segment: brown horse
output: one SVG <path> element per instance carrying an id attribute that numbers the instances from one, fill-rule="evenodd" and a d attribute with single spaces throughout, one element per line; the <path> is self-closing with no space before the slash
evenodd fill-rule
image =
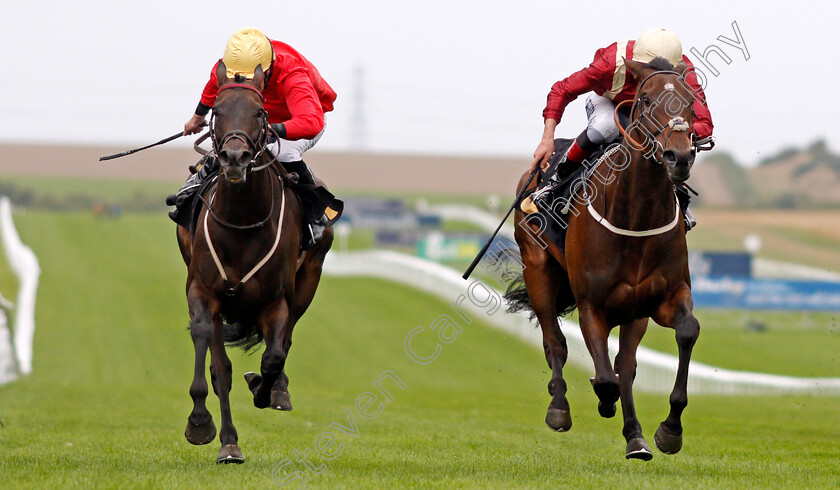
<path id="1" fill-rule="evenodd" d="M 630 114 L 631 121 L 620 147 L 608 158 L 602 160 L 593 177 L 580 187 L 567 215 L 553 214 L 553 219 L 567 220 L 565 251 L 542 239 L 539 221 L 517 209 L 515 237 L 522 253 L 524 283 L 512 283 L 506 298 L 532 309 L 542 328 L 545 354 L 552 374 L 548 387 L 552 399 L 545 418 L 548 426 L 557 431 L 569 430 L 572 424 L 562 371 L 568 355 L 565 338 L 559 327 L 558 318 L 578 307 L 581 329 L 596 370 L 591 382 L 599 401 L 599 412 L 604 418 L 615 415 L 617 400 L 621 399 L 627 458 L 652 459 L 635 411 L 632 389 L 636 371 L 636 351 L 650 320 L 675 330 L 680 362 L 670 401 L 671 411 L 655 433 L 655 443 L 662 452 L 670 454 L 680 451 L 682 443 L 681 415 L 687 404 L 687 381 L 690 356 L 699 333 L 699 324 L 693 313 L 684 225 L 675 199 L 674 186 L 687 180 L 695 155 L 691 134 L 693 94 L 681 75 L 687 67 L 681 62 L 676 68 L 660 57 L 647 64 L 625 60 L 627 71 L 639 82 Z M 609 331 L 620 324 L 619 347 L 613 366 L 607 349 Z M 569 203 L 555 201 L 549 208 L 557 210 Z M 518 188 L 528 184 L 529 177 L 522 176 Z"/>
<path id="2" fill-rule="evenodd" d="M 260 91 L 264 82 L 264 72 L 258 67 L 253 80 L 229 81 L 224 64 L 220 62 L 216 72 L 220 89 L 213 110 L 210 129 L 214 147 L 221 169 L 216 185 L 203 198 L 207 204 L 201 214 L 193 237 L 186 228 L 178 227 L 178 243 L 188 270 L 186 290 L 190 319 L 190 330 L 195 349 L 194 378 L 189 391 L 194 403 L 185 432 L 186 439 L 193 444 L 206 444 L 215 439 L 216 429 L 205 403 L 209 390 L 205 377 L 205 359 L 208 347 L 211 353 L 210 371 L 213 389 L 220 401 L 222 422 L 220 433 L 221 448 L 216 461 L 242 463 L 244 459 L 237 444 L 238 436 L 232 421 L 229 397 L 231 386 L 232 366 L 225 350 L 225 341 L 251 348 L 264 339 L 266 347 L 261 359 L 260 374 L 249 373 L 245 375 L 256 407 L 292 410 L 284 368 L 295 324 L 311 303 L 320 279 L 322 265 L 333 238 L 331 227 L 326 229 L 322 239 L 300 256 L 301 206 L 296 196 L 285 184 L 289 177 L 273 159 L 266 146 L 270 130 Z"/>

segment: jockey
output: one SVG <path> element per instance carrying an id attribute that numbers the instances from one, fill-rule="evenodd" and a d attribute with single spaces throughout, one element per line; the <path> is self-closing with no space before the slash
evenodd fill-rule
<path id="1" fill-rule="evenodd" d="M 626 75 L 625 59 L 648 63 L 655 57 L 663 57 L 675 66 L 681 61 L 687 65 L 685 80 L 695 93 L 693 133 L 695 141 L 710 140 L 713 129 L 711 115 L 705 103 L 705 96 L 694 72 L 690 60 L 683 54 L 680 40 L 672 31 L 660 28 L 653 28 L 642 33 L 637 40 L 620 41 L 598 50 L 589 66 L 554 84 L 547 97 L 547 104 L 543 111 L 544 129 L 542 138 L 534 153 L 534 158 L 531 168 L 540 165 L 545 169 L 554 149 L 554 133 L 567 105 L 583 93 L 592 92 L 587 98 L 585 104 L 588 120 L 587 127 L 575 140 L 559 161 L 557 174 L 551 177 L 551 183 L 532 195 L 533 202 L 542 199 L 558 185 L 561 176 L 569 176 L 602 144 L 611 142 L 619 137 L 619 131 L 615 123 L 613 113 L 617 104 L 626 100 L 632 100 L 635 94 L 637 81 Z M 688 210 L 688 194 L 682 186 L 677 186 L 678 196 L 686 218 L 687 231 L 697 223 Z"/>
<path id="2" fill-rule="evenodd" d="M 270 39 L 258 29 L 244 28 L 233 34 L 228 41 L 222 59 L 227 69 L 227 76 L 232 79 L 237 75 L 252 80 L 257 66 L 262 65 L 265 73 L 265 83 L 262 92 L 269 123 L 281 139 L 271 143 L 268 147 L 272 154 L 288 171 L 298 173 L 301 184 L 315 184 L 314 176 L 303 161 L 302 155 L 319 141 L 325 130 L 325 113 L 333 110 L 336 93 L 307 59 L 288 44 Z M 216 74 L 217 62 L 214 66 L 194 114 L 184 125 L 184 135 L 197 134 L 205 124 L 205 118 L 213 106 L 219 90 Z M 214 159 L 205 158 L 196 167 L 196 172 L 179 191 L 177 197 L 169 196 L 167 204 L 175 204 L 179 207 L 192 196 L 206 177 L 215 171 Z M 312 234 L 324 231 L 322 226 Z"/>

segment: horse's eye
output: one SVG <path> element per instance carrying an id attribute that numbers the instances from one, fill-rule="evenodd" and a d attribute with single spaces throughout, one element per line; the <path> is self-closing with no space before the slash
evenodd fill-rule
<path id="1" fill-rule="evenodd" d="M 642 97 L 641 98 L 643 103 L 649 105 L 650 103 L 650 101 L 647 95 L 642 95 Z"/>

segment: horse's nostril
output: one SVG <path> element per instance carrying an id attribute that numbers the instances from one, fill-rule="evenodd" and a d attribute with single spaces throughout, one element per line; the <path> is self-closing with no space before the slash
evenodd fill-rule
<path id="1" fill-rule="evenodd" d="M 667 150 L 663 152 L 663 160 L 666 164 L 670 164 L 672 165 L 676 163 L 678 159 L 676 153 L 672 150 Z"/>
<path id="2" fill-rule="evenodd" d="M 222 150 L 219 154 L 219 158 L 221 162 L 227 165 L 241 165 L 246 162 L 250 160 L 250 154 L 248 151 L 236 150 Z"/>

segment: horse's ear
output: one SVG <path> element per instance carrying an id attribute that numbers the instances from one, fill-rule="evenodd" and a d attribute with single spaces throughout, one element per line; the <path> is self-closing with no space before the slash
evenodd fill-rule
<path id="1" fill-rule="evenodd" d="M 687 70 L 688 66 L 684 61 L 680 61 L 674 68 L 676 72 L 683 76 L 685 75 L 685 71 Z"/>
<path id="2" fill-rule="evenodd" d="M 265 75 L 261 65 L 258 65 L 255 70 L 253 81 L 256 88 L 262 91 L 264 88 Z"/>
<path id="3" fill-rule="evenodd" d="M 644 78 L 643 73 L 646 67 L 647 69 L 647 64 L 625 58 L 624 62 L 626 69 L 636 80 L 640 80 Z"/>
<path id="4" fill-rule="evenodd" d="M 227 71 L 226 66 L 222 60 L 219 60 L 216 70 L 215 75 L 216 73 L 217 82 L 220 87 L 228 82 Z"/>

